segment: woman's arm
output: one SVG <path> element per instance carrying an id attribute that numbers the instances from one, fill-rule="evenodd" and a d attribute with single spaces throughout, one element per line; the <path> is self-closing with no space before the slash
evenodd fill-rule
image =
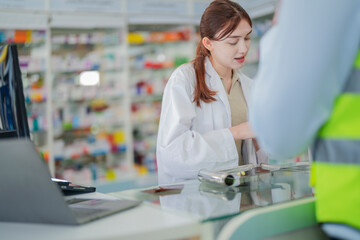
<path id="1" fill-rule="evenodd" d="M 254 138 L 254 134 L 250 128 L 250 127 L 248 122 L 244 122 L 244 123 L 234 126 L 230 128 L 229 129 L 232 134 L 233 137 L 235 141 L 239 140 L 250 139 L 250 138 Z"/>
<path id="2" fill-rule="evenodd" d="M 313 140 L 317 132 L 330 115 L 335 98 L 342 89 L 345 80 L 353 62 L 360 39 L 359 22 L 355 20 L 359 10 L 359 1 L 332 1 L 321 0 L 317 1 L 283 1 L 280 9 L 278 22 L 274 29 L 269 30 L 261 41 L 260 46 L 261 53 L 259 69 L 252 94 L 252 102 L 249 113 L 249 119 L 261 146 L 266 152 L 279 159 L 285 159 L 304 152 Z"/>

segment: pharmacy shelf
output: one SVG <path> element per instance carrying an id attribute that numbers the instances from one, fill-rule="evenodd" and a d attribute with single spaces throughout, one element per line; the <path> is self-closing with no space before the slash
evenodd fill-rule
<path id="1" fill-rule="evenodd" d="M 194 57 L 196 41 L 193 37 L 194 26 L 186 24 L 160 24 L 152 25 L 130 24 L 128 38 L 129 46 L 129 71 L 131 87 L 132 119 L 135 163 L 146 166 L 148 172 L 152 172 L 156 171 L 156 140 L 160 115 L 162 96 L 166 83 L 173 71 L 181 64 L 191 61 Z"/>
<path id="2" fill-rule="evenodd" d="M 126 105 L 126 80 L 124 76 L 124 64 L 126 60 L 122 52 L 125 42 L 124 28 L 120 26 L 116 28 L 60 28 L 52 29 L 52 56 L 53 94 L 54 142 L 54 156 L 57 161 L 56 166 L 56 178 L 77 179 L 71 174 L 78 175 L 85 171 L 92 173 L 83 176 L 85 182 L 116 178 L 120 168 L 132 168 L 133 163 L 131 159 L 126 160 L 126 153 L 132 150 L 131 142 L 127 141 L 126 130 L 131 128 L 124 119 L 130 106 Z"/>

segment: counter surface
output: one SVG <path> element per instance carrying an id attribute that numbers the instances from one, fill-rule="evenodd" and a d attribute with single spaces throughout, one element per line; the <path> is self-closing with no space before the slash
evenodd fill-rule
<path id="1" fill-rule="evenodd" d="M 175 185 L 156 186 L 144 189 L 135 189 L 112 193 L 106 195 L 98 193 L 85 194 L 80 197 L 105 198 L 139 199 L 145 201 L 140 206 L 78 227 L 72 226 L 20 223 L 0 222 L 0 239 L 72 239 L 76 240 L 83 239 L 167 239 L 171 238 L 175 239 L 197 237 L 201 239 L 215 239 L 224 226 L 233 217 L 249 209 L 264 207 L 275 204 L 313 196 L 312 189 L 309 185 L 309 167 L 296 167 L 289 169 L 285 169 L 257 176 L 248 181 L 246 185 L 238 187 L 225 187 L 202 183 L 197 180 L 192 180 Z"/>
<path id="2" fill-rule="evenodd" d="M 163 210 L 176 212 L 184 214 L 188 214 L 203 222 L 215 221 L 235 216 L 249 209 L 263 207 L 279 203 L 313 196 L 312 188 L 309 185 L 309 166 L 301 166 L 275 171 L 257 176 L 248 181 L 245 186 L 233 187 L 220 186 L 206 183 L 202 183 L 197 180 L 192 180 L 173 185 L 156 186 L 144 189 L 135 189 L 112 193 L 110 195 L 120 198 L 136 199 L 150 202 L 160 206 Z"/>

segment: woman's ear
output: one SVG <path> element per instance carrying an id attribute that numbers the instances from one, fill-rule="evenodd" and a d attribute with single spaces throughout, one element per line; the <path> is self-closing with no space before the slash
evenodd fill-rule
<path id="1" fill-rule="evenodd" d="M 205 48 L 210 51 L 214 50 L 213 49 L 212 41 L 207 37 L 205 37 L 202 39 L 202 43 Z"/>

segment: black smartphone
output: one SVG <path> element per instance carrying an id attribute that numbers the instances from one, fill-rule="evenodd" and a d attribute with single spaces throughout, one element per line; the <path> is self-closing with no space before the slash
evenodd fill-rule
<path id="1" fill-rule="evenodd" d="M 97 187 L 87 186 L 78 185 L 70 183 L 67 185 L 60 186 L 60 188 L 62 191 L 64 195 L 70 195 L 84 193 L 88 193 L 95 192 Z"/>

